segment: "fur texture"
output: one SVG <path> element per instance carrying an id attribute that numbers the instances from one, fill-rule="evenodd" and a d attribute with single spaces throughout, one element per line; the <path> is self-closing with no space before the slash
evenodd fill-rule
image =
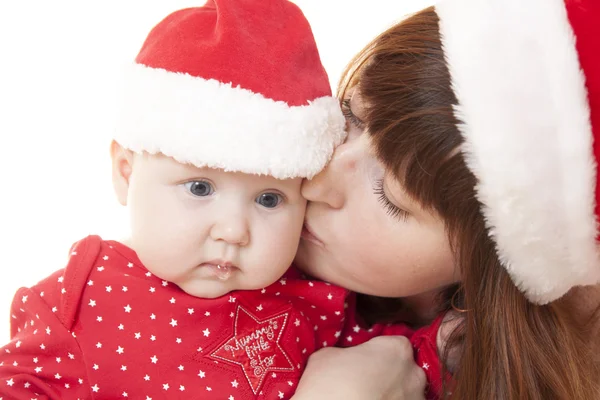
<path id="1" fill-rule="evenodd" d="M 269 175 L 279 179 L 297 178 L 312 178 L 327 164 L 335 148 L 345 137 L 345 122 L 337 100 L 331 97 L 321 97 L 303 106 L 288 106 L 285 102 L 272 100 L 251 91 L 214 80 L 207 80 L 181 73 L 174 73 L 134 63 L 126 76 L 121 111 L 114 139 L 123 146 L 137 152 L 162 153 L 184 163 L 190 163 L 196 166 L 215 168 L 252 174 Z"/>
<path id="2" fill-rule="evenodd" d="M 563 0 L 504 0 L 500 1 L 454 0 L 440 3 L 435 9 L 439 17 L 442 42 L 458 104 L 454 112 L 462 123 L 459 127 L 466 141 L 463 151 L 469 167 L 479 180 L 477 191 L 490 234 L 495 241 L 500 259 L 515 283 L 531 301 L 542 304 L 557 299 L 575 285 L 590 284 L 600 281 L 599 257 L 596 243 L 597 227 L 595 213 L 596 164 L 592 151 L 592 131 L 584 77 L 579 65 L 573 32 L 568 21 Z"/>

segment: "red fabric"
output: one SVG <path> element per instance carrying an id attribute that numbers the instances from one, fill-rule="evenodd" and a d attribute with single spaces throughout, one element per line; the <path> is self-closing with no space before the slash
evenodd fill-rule
<path id="1" fill-rule="evenodd" d="M 417 330 L 413 330 L 404 324 L 377 324 L 368 329 L 364 328 L 361 322 L 357 320 L 357 316 L 353 313 L 348 315 L 346 324 L 341 336 L 338 346 L 343 347 L 348 347 L 358 345 L 378 336 L 405 336 L 409 338 L 414 349 L 415 359 L 416 363 L 423 369 L 426 375 L 428 384 L 426 395 L 426 400 L 437 400 L 443 398 L 442 393 L 444 388 L 442 378 L 442 365 L 438 355 L 437 342 L 437 334 L 444 316 L 444 314 L 439 315 L 431 325 L 421 328 Z M 445 374 L 446 385 L 445 390 L 451 389 L 452 379 L 450 374 Z M 349 303 L 353 302 L 354 298 L 349 298 Z"/>
<path id="2" fill-rule="evenodd" d="M 207 79 L 213 79 L 249 90 L 276 101 L 283 101 L 291 106 L 306 105 L 310 101 L 323 96 L 331 96 L 331 89 L 326 72 L 322 65 L 309 23 L 296 5 L 286 0 L 214 0 L 203 6 L 176 11 L 167 17 L 150 32 L 136 60 L 140 64 L 173 72 L 180 72 Z"/>
<path id="3" fill-rule="evenodd" d="M 145 269 L 133 250 L 117 242 L 103 241 L 98 236 L 89 236 L 72 247 L 68 265 L 30 289 L 22 288 L 17 292 L 12 305 L 11 342 L 0 350 L 0 399 L 111 399 L 124 398 L 147 399 L 288 399 L 293 394 L 309 355 L 323 346 L 339 345 L 345 347 L 362 343 L 378 335 L 407 335 L 414 345 L 416 360 L 424 369 L 431 384 L 428 399 L 437 399 L 440 368 L 435 345 L 438 323 L 414 332 L 404 325 L 379 325 L 367 330 L 361 327 L 354 313 L 354 298 L 344 289 L 322 282 L 303 279 L 298 271 L 291 268 L 281 280 L 262 290 L 233 292 L 218 299 L 202 299 L 187 295 L 173 284 L 160 280 Z"/>
<path id="4" fill-rule="evenodd" d="M 0 350 L 0 399 L 115 399 L 120 398 L 151 399 L 283 399 L 292 396 L 309 355 L 321 347 L 335 344 L 342 328 L 347 290 L 321 282 L 305 280 L 293 268 L 279 281 L 263 290 L 233 292 L 218 299 L 206 300 L 187 295 L 177 287 L 150 274 L 141 264 L 133 251 L 119 243 L 106 241 L 92 235 L 74 246 L 67 266 L 30 289 L 19 289 L 12 306 L 12 341 Z"/>
<path id="5" fill-rule="evenodd" d="M 566 0 L 565 3 L 568 16 L 570 22 L 576 38 L 576 48 L 578 52 L 580 65 L 584 73 L 591 115 L 591 119 L 594 141 L 593 148 L 596 162 L 600 162 L 600 22 L 600 2 L 597 0 Z M 596 185 L 596 217 L 600 216 L 600 186 L 597 180 Z M 600 173 L 597 178 L 600 178 Z"/>

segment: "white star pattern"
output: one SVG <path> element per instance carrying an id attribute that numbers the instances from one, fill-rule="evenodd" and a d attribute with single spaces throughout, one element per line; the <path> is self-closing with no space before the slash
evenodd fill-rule
<path id="1" fill-rule="evenodd" d="M 81 260 L 94 258 L 94 264 L 88 267 L 89 274 L 80 285 L 73 285 L 71 273 L 65 273 L 62 285 L 55 284 L 59 274 L 36 290 L 40 294 L 45 289 L 48 305 L 61 304 L 60 311 L 56 305 L 52 311 L 61 313 L 60 317 L 75 318 L 68 331 L 40 312 L 41 318 L 28 310 L 20 316 L 18 306 L 12 317 L 22 331 L 9 348 L 14 353 L 24 348 L 32 348 L 32 343 L 22 338 L 38 338 L 33 347 L 40 346 L 39 355 L 32 363 L 34 353 L 19 362 L 19 369 L 26 363 L 37 374 L 44 374 L 64 398 L 87 398 L 81 390 L 92 391 L 96 397 L 100 391 L 112 398 L 158 399 L 172 392 L 205 391 L 207 399 L 213 393 L 220 399 L 236 400 L 250 389 L 256 397 L 268 392 L 265 400 L 286 398 L 297 385 L 297 379 L 313 348 L 341 343 L 337 338 L 354 337 L 354 344 L 363 343 L 364 330 L 352 334 L 354 324 L 342 322 L 345 313 L 334 310 L 342 310 L 347 291 L 332 285 L 296 279 L 295 271 L 269 286 L 250 293 L 243 291 L 216 300 L 192 297 L 181 291 L 179 287 L 150 273 L 136 260 L 129 261 L 124 255 L 133 254 L 130 249 L 120 250 L 119 242 L 110 242 L 115 251 L 110 251 L 107 245 L 101 248 L 99 263 L 96 255 L 82 256 Z M 248 375 L 211 364 L 212 353 L 202 349 L 213 349 L 234 331 L 235 311 L 240 305 L 259 312 L 267 318 L 287 306 L 290 313 L 281 338 L 283 352 L 294 349 L 298 359 L 288 365 L 299 374 L 287 377 L 277 369 L 269 369 L 258 381 Z M 267 353 L 252 341 L 266 333 L 256 330 L 251 320 L 239 333 L 240 344 L 251 346 L 256 355 L 262 358 Z M 31 390 L 31 396 L 21 396 L 28 399 L 34 397 L 35 386 L 15 377 L 14 384 L 21 390 Z M 36 302 L 23 299 L 20 292 L 18 299 L 26 303 L 23 308 L 33 307 Z M 79 377 L 83 373 L 82 365 L 89 365 L 85 380 Z M 61 288 L 68 288 L 69 296 L 60 297 Z M 240 357 L 252 357 L 242 349 Z M 77 343 L 69 337 L 78 334 Z M 197 366 L 199 360 L 203 360 L 200 371 Z M 63 343 L 62 348 L 56 349 L 56 343 Z M 36 337 L 31 333 L 40 329 Z M 6 359 L 4 365 L 14 362 Z"/>

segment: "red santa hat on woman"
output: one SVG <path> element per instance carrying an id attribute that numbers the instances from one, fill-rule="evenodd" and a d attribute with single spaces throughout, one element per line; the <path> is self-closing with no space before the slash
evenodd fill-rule
<path id="1" fill-rule="evenodd" d="M 469 167 L 478 179 L 477 192 L 490 233 L 495 241 L 500 259 L 515 283 L 531 301 L 542 304 L 557 299 L 574 286 L 600 282 L 600 263 L 598 239 L 598 221 L 600 198 L 597 167 L 600 154 L 600 2 L 595 0 L 447 0 L 436 6 L 442 43 L 458 103 L 454 112 L 462 123 L 459 127 L 465 139 L 464 154 Z"/>
<path id="2" fill-rule="evenodd" d="M 114 138 L 120 145 L 137 152 L 162 153 L 184 163 L 246 173 L 271 175 L 277 178 L 312 177 L 324 167 L 336 146 L 344 139 L 344 119 L 337 102 L 331 95 L 330 83 L 321 62 L 309 23 L 297 6 L 286 0 L 209 0 L 204 6 L 175 11 L 152 29 L 126 77 L 121 115 Z"/>

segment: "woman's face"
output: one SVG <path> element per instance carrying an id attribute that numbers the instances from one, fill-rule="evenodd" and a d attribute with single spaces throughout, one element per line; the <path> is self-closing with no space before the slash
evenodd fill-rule
<path id="1" fill-rule="evenodd" d="M 458 280 L 455 271 L 453 257 L 443 223 L 439 216 L 423 209 L 404 192 L 403 188 L 391 173 L 386 172 L 381 164 L 373 154 L 368 134 L 363 131 L 361 117 L 364 113 L 359 93 L 349 94 L 350 101 L 345 103 L 345 112 L 348 124 L 348 139 L 337 148 L 328 167 L 312 180 L 303 182 L 302 193 L 309 201 L 305 218 L 306 224 L 296 258 L 297 265 L 311 275 L 361 293 L 385 297 L 404 297 L 416 295 L 440 288 Z"/>

